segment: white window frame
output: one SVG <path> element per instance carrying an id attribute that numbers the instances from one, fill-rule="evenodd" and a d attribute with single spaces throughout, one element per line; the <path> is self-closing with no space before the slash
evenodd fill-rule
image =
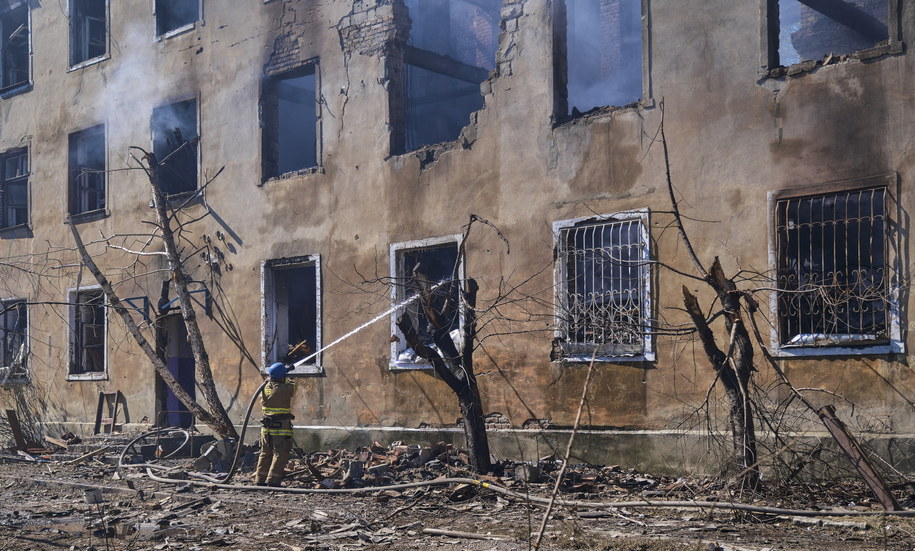
<path id="1" fill-rule="evenodd" d="M 773 356 L 788 358 L 793 357 L 846 356 L 900 354 L 905 354 L 905 343 L 902 333 L 900 302 L 900 285 L 902 273 L 901 259 L 898 252 L 902 240 L 898 230 L 893 229 L 904 215 L 899 202 L 899 180 L 896 172 L 870 177 L 768 191 L 767 197 L 767 210 L 769 225 L 769 241 L 768 260 L 770 273 L 778 274 L 777 228 L 776 213 L 778 201 L 785 199 L 834 194 L 851 191 L 881 187 L 886 190 L 886 215 L 888 227 L 885 256 L 889 297 L 887 304 L 888 317 L 887 322 L 888 342 L 871 345 L 844 346 L 841 342 L 819 346 L 794 345 L 790 346 L 781 345 L 778 317 L 778 288 L 772 291 L 769 298 L 770 319 L 775 320 L 771 327 L 769 351 Z"/>
<path id="2" fill-rule="evenodd" d="M 582 354 L 564 353 L 554 360 L 560 363 L 586 363 L 592 360 L 617 363 L 654 361 L 656 358 L 651 324 L 653 307 L 652 294 L 652 278 L 651 261 L 652 255 L 650 235 L 650 212 L 647 208 L 610 214 L 606 214 L 558 221 L 553 223 L 553 236 L 556 259 L 554 267 L 554 287 L 556 291 L 556 299 L 554 305 L 554 316 L 555 322 L 554 337 L 559 340 L 563 335 L 563 322 L 568 302 L 567 271 L 566 262 L 558 255 L 561 249 L 563 229 L 579 226 L 584 227 L 606 223 L 638 221 L 640 225 L 640 234 L 643 247 L 642 264 L 644 286 L 641 290 L 642 300 L 643 340 L 641 353 L 628 355 L 594 355 L 594 350 L 598 345 L 578 344 L 588 348 L 589 352 Z"/>
<path id="3" fill-rule="evenodd" d="M 24 339 L 24 350 L 23 354 L 24 366 L 23 372 L 17 376 L 12 376 L 10 373 L 12 369 L 12 365 L 0 365 L 0 384 L 13 384 L 27 382 L 29 378 L 30 364 L 30 354 L 31 350 L 30 345 L 31 315 L 28 300 L 20 297 L 12 297 L 4 299 L 0 299 L 0 309 L 4 308 L 8 305 L 17 303 L 21 303 L 25 306 L 26 316 L 26 325 Z"/>
<path id="4" fill-rule="evenodd" d="M 322 326 L 323 316 L 321 299 L 322 295 L 321 256 L 317 254 L 261 261 L 261 362 L 264 367 L 276 361 L 276 351 L 270 342 L 276 327 L 275 298 L 274 281 L 273 274 L 277 269 L 292 268 L 310 265 L 314 265 L 315 275 L 316 339 L 316 343 L 310 343 L 313 351 L 318 352 L 313 365 L 305 365 L 290 372 L 293 375 L 322 375 L 325 371 L 323 365 L 323 354 L 319 352 L 322 346 Z"/>
<path id="5" fill-rule="evenodd" d="M 28 165 L 28 171 L 26 175 L 26 216 L 27 220 L 24 224 L 11 225 L 0 227 L 0 234 L 11 234 L 21 230 L 24 228 L 31 229 L 32 225 L 32 215 L 31 210 L 32 202 L 31 198 L 32 184 L 31 180 L 33 168 L 31 154 L 31 142 L 26 142 L 23 146 L 9 149 L 0 153 L 0 163 L 3 163 L 12 153 L 25 148 L 26 161 Z M 6 193 L 6 180 L 0 173 L 0 182 L 5 187 L 0 193 Z M 4 208 L 4 204 L 0 201 L 0 209 Z M 0 170 L 4 170 L 4 166 L 0 166 Z"/>
<path id="6" fill-rule="evenodd" d="M 158 15 L 156 9 L 156 0 L 150 0 L 151 4 L 151 10 L 153 18 L 153 26 L 154 42 L 160 42 L 181 34 L 183 34 L 205 24 L 204 19 L 204 0 L 198 0 L 198 19 L 193 22 L 161 34 L 158 33 L 158 23 L 157 19 Z"/>
<path id="7" fill-rule="evenodd" d="M 108 300 L 106 295 L 102 292 L 103 303 L 105 336 L 103 349 L 104 357 L 103 363 L 104 369 L 100 372 L 91 372 L 76 374 L 71 373 L 72 361 L 75 352 L 74 348 L 76 325 L 76 313 L 78 294 L 90 291 L 102 291 L 101 286 L 95 285 L 68 289 L 68 335 L 67 358 L 67 380 L 76 381 L 87 381 L 108 380 L 109 361 L 108 344 L 110 329 L 108 310 Z"/>
<path id="8" fill-rule="evenodd" d="M 294 67 L 273 72 L 261 81 L 260 98 L 258 108 L 258 114 L 260 122 L 260 130 L 261 182 L 266 183 L 272 181 L 285 179 L 296 175 L 323 172 L 323 112 L 321 68 L 320 58 L 314 57 Z M 265 154 L 268 131 L 266 124 L 268 114 L 264 102 L 269 87 L 272 95 L 277 93 L 275 88 L 277 81 L 284 80 L 284 75 L 302 70 L 307 67 L 311 67 L 315 78 L 315 88 L 316 92 L 315 103 L 315 164 L 283 173 L 277 166 L 276 174 L 267 174 Z"/>
<path id="9" fill-rule="evenodd" d="M 390 291 L 390 297 L 392 306 L 397 304 L 404 300 L 403 285 L 398 283 L 405 277 L 402 272 L 398 255 L 402 251 L 430 248 L 448 244 L 455 244 L 459 255 L 463 237 L 462 233 L 452 235 L 401 242 L 391 244 L 389 250 L 390 272 L 393 284 Z M 398 309 L 392 312 L 390 322 L 391 334 L 397 337 L 397 341 L 391 343 L 389 369 L 393 371 L 412 370 L 429 370 L 434 369 L 431 363 L 422 359 L 415 361 L 404 361 L 398 360 L 398 356 L 407 348 L 406 340 L 396 323 L 402 309 Z M 465 320 L 463 304 L 459 303 L 459 328 L 463 334 Z M 459 256 L 458 276 L 461 280 L 465 280 L 465 266 L 464 259 Z"/>
<path id="10" fill-rule="evenodd" d="M 105 34 L 106 46 L 104 54 L 81 61 L 75 64 L 71 64 L 73 56 L 74 40 L 74 26 L 75 22 L 72 16 L 74 12 L 74 2 L 80 0 L 68 0 L 67 5 L 68 29 L 68 67 L 67 72 L 74 71 L 92 65 L 99 63 L 110 58 L 111 46 L 111 28 L 110 5 L 110 0 L 105 0 Z"/>

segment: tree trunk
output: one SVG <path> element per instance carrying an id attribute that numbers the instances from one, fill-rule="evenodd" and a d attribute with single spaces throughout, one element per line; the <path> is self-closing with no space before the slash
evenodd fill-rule
<path id="1" fill-rule="evenodd" d="M 713 334 L 695 296 L 683 285 L 684 305 L 696 328 L 704 349 L 724 387 L 730 404 L 729 412 L 735 463 L 739 470 L 739 477 L 743 484 L 751 488 L 757 488 L 759 481 L 759 476 L 754 423 L 747 390 L 752 370 L 752 349 L 746 329 L 739 316 L 739 303 L 736 312 L 728 309 L 733 306 L 731 300 L 735 295 L 729 292 L 719 293 L 719 298 L 725 306 L 728 327 L 731 335 L 728 355 L 718 348 Z M 722 274 L 717 258 L 712 268 L 713 280 L 717 279 L 714 274 Z M 718 290 L 718 284 L 722 282 L 718 280 L 710 284 Z"/>
<path id="2" fill-rule="evenodd" d="M 169 264 L 176 294 L 179 299 L 180 308 L 195 362 L 195 371 L 197 380 L 210 411 L 214 418 L 214 425 L 210 426 L 223 438 L 237 439 L 238 435 L 218 395 L 209 362 L 208 354 L 197 321 L 196 312 L 187 285 L 187 276 L 183 267 L 183 261 L 177 246 L 167 210 L 167 199 L 162 192 L 158 182 L 158 162 L 154 154 L 148 152 L 146 157 L 158 223 Z"/>
<path id="3" fill-rule="evenodd" d="M 472 363 L 476 326 L 474 310 L 478 286 L 474 280 L 468 280 L 466 288 L 461 292 L 468 309 L 465 314 L 463 354 L 458 353 L 446 329 L 433 331 L 433 339 L 438 347 L 438 351 L 424 344 L 419 338 L 411 319 L 407 316 L 401 316 L 396 322 L 407 342 L 417 355 L 429 361 L 432 365 L 437 375 L 450 387 L 457 397 L 463 420 L 466 445 L 472 467 L 479 473 L 485 473 L 492 470 L 490 454 L 482 405 Z"/>

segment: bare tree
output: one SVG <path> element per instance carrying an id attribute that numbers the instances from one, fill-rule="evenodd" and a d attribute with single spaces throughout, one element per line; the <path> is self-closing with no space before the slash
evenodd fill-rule
<path id="1" fill-rule="evenodd" d="M 160 242 L 163 251 L 126 251 L 133 254 L 152 254 L 166 259 L 168 280 L 176 293 L 182 318 L 195 362 L 196 381 L 203 394 L 206 406 L 197 403 L 179 383 L 131 315 L 131 310 L 118 295 L 109 279 L 99 266 L 87 247 L 73 222 L 69 224 L 73 238 L 82 261 L 103 290 L 109 306 L 120 316 L 132 338 L 145 354 L 163 382 L 189 411 L 223 438 L 237 438 L 237 433 L 218 395 L 204 340 L 197 321 L 198 317 L 188 285 L 191 278 L 187 270 L 190 259 L 199 251 L 195 250 L 188 251 L 180 243 L 180 234 L 187 225 L 200 219 L 179 222 L 178 215 L 190 200 L 173 203 L 163 192 L 159 182 L 160 168 L 168 162 L 168 157 L 161 163 L 153 153 L 134 147 L 142 155 L 139 159 L 133 156 L 147 176 L 152 194 L 156 220 L 150 223 L 154 229 L 145 243 L 147 248 L 154 241 Z M 205 187 L 217 177 L 218 173 L 196 192 L 201 193 Z M 179 151 L 189 143 L 185 141 L 175 151 Z M 111 238 L 104 240 L 107 246 L 111 246 Z"/>

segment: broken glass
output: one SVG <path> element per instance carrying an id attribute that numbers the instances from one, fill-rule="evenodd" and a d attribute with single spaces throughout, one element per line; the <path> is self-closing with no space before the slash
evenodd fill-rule
<path id="1" fill-rule="evenodd" d="M 98 126 L 93 128 L 71 135 L 70 142 L 71 179 L 70 184 L 70 214 L 77 214 L 105 209 L 105 139 L 104 126 Z"/>
<path id="2" fill-rule="evenodd" d="M 318 348 L 317 335 L 318 310 L 317 305 L 317 280 L 316 265 L 312 263 L 303 265 L 275 266 L 271 269 L 273 281 L 273 330 L 270 336 L 272 344 L 272 360 L 292 364 L 308 356 Z M 312 365 L 317 363 L 316 358 L 311 358 L 307 363 Z"/>
<path id="3" fill-rule="evenodd" d="M 5 378 L 24 375 L 25 370 L 26 354 L 27 309 L 25 301 L 6 301 L 0 303 L 0 368 L 6 368 Z"/>
<path id="4" fill-rule="evenodd" d="M 104 295 L 102 291 L 88 291 L 76 293 L 75 316 L 75 324 L 73 336 L 73 354 L 70 374 L 76 374 L 95 372 L 105 372 L 105 316 Z"/>
<path id="5" fill-rule="evenodd" d="M 2 180 L 0 180 L 0 204 L 2 208 L 0 212 L 0 228 L 5 228 L 28 224 L 28 157 L 27 150 L 21 149 L 6 154 L 0 157 L 2 164 Z"/>
<path id="6" fill-rule="evenodd" d="M 624 106 L 639 100 L 643 95 L 642 68 L 642 15 L 641 0 L 569 0 L 565 2 L 567 23 L 566 34 L 567 93 L 568 115 L 586 111 L 601 106 Z"/>
<path id="7" fill-rule="evenodd" d="M 270 80 L 266 85 L 264 142 L 265 172 L 271 177 L 312 167 L 318 165 L 318 105 L 316 65 L 310 65 L 305 68 L 281 75 Z"/>
<path id="8" fill-rule="evenodd" d="M 787 66 L 807 60 L 821 60 L 829 54 L 842 55 L 870 48 L 889 40 L 888 15 L 888 0 L 778 0 L 778 16 L 779 34 L 778 49 L 779 65 Z"/>
<path id="9" fill-rule="evenodd" d="M 71 66 L 79 63 L 105 55 L 107 51 L 107 31 L 106 0 L 72 0 L 71 7 Z"/>

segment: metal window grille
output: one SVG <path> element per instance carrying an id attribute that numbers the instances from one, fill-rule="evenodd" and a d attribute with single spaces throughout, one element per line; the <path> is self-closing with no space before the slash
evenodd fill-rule
<path id="1" fill-rule="evenodd" d="M 560 235 L 560 259 L 562 263 L 564 291 L 562 299 L 561 339 L 565 344 L 566 354 L 592 354 L 596 346 L 600 356 L 630 356 L 643 353 L 645 345 L 645 307 L 648 287 L 647 244 L 641 220 L 627 220 L 584 225 L 562 229 Z"/>
<path id="2" fill-rule="evenodd" d="M 885 187 L 779 200 L 776 205 L 777 275 L 778 292 L 777 305 L 780 343 L 784 346 L 823 346 L 861 343 L 870 344 L 888 339 L 887 231 Z"/>

